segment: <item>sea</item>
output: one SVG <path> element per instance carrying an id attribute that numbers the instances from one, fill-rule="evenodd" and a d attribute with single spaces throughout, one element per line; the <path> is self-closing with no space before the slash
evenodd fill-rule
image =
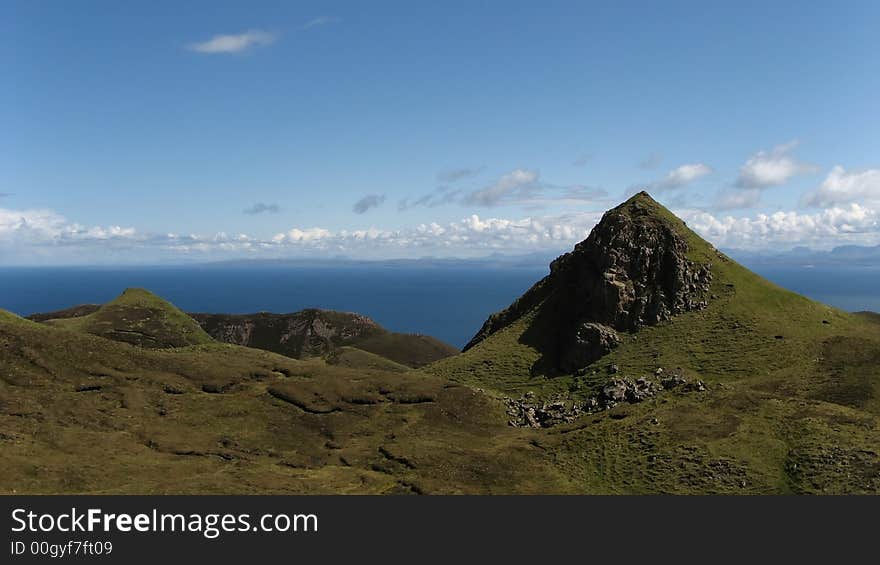
<path id="1" fill-rule="evenodd" d="M 0 267 L 0 307 L 21 315 L 56 310 L 83 303 L 102 303 L 112 299 L 128 287 L 145 287 L 188 312 L 249 313 L 263 311 L 285 313 L 311 307 L 356 312 L 366 315 L 392 331 L 432 335 L 459 348 L 467 343 L 490 314 L 505 307 L 549 271 L 546 267 L 503 267 L 362 265 L 332 266 L 261 265 L 146 267 Z M 749 267 L 773 282 L 814 299 L 848 311 L 880 310 L 880 267 L 824 267 L 774 266 L 764 264 Z"/>

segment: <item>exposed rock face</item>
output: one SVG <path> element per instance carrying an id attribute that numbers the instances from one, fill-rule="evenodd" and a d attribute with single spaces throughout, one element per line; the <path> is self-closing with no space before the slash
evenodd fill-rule
<path id="1" fill-rule="evenodd" d="M 195 313 L 191 315 L 214 340 L 267 350 L 295 358 L 328 356 L 344 345 L 356 347 L 410 367 L 418 367 L 457 353 L 456 349 L 430 336 L 390 332 L 368 317 L 359 314 L 316 309 L 309 309 L 287 314 L 260 313 L 239 315 Z"/>
<path id="2" fill-rule="evenodd" d="M 560 359 L 561 365 L 565 370 L 574 371 L 589 364 L 605 355 L 619 344 L 620 338 L 615 330 L 605 325 L 589 322 L 585 322 L 577 326 L 572 344 L 564 350 L 562 358 Z"/>
<path id="3" fill-rule="evenodd" d="M 551 317 L 557 330 L 555 355 L 559 369 L 571 371 L 590 363 L 611 350 L 620 341 L 616 332 L 633 332 L 644 326 L 657 324 L 678 314 L 705 307 L 712 275 L 710 264 L 698 264 L 688 259 L 688 244 L 685 236 L 673 220 L 662 215 L 660 206 L 644 192 L 605 214 L 586 239 L 550 264 L 550 273 L 507 309 L 490 317 L 464 350 L 472 347 L 493 333 L 505 327 L 536 307 Z"/>
<path id="4" fill-rule="evenodd" d="M 556 285 L 566 297 L 575 317 L 604 324 L 622 331 L 633 331 L 645 325 L 653 325 L 683 312 L 699 308 L 712 276 L 709 265 L 698 265 L 687 259 L 688 242 L 668 223 L 651 215 L 650 211 L 636 200 L 622 209 L 617 208 L 607 213 L 586 240 L 576 245 L 574 250 L 551 263 L 551 277 L 556 278 Z"/>
<path id="5" fill-rule="evenodd" d="M 309 309 L 289 314 L 262 313 L 241 315 L 215 314 L 191 314 L 215 340 L 233 344 L 268 349 L 270 345 L 284 354 L 295 358 L 326 355 L 335 345 L 354 338 L 365 337 L 384 331 L 379 325 L 367 317 L 356 314 L 328 312 L 316 309 Z"/>

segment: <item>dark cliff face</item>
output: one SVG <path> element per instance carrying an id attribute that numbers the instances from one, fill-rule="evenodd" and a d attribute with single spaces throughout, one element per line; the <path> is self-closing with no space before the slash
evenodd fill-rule
<path id="1" fill-rule="evenodd" d="M 469 349 L 493 333 L 502 329 L 534 309 L 539 309 L 553 334 L 552 344 L 557 351 L 553 355 L 560 370 L 569 371 L 585 366 L 616 346 L 619 340 L 618 332 L 633 332 L 644 326 L 657 324 L 678 314 L 705 306 L 711 277 L 711 266 L 698 264 L 688 259 L 688 241 L 679 222 L 645 193 L 640 193 L 616 208 L 606 213 L 587 238 L 550 264 L 550 273 L 507 309 L 490 317 L 465 349 Z"/>
<path id="2" fill-rule="evenodd" d="M 360 314 L 313 309 L 287 314 L 260 313 L 240 315 L 195 313 L 191 315 L 211 337 L 222 342 L 268 350 L 293 358 L 320 357 L 332 356 L 340 347 L 349 346 L 373 353 L 409 367 L 420 367 L 432 362 L 458 353 L 457 349 L 430 336 L 390 332 L 369 318 Z"/>
<path id="3" fill-rule="evenodd" d="M 295 358 L 327 355 L 334 347 L 350 341 L 369 337 L 386 331 L 369 318 L 356 314 L 307 309 L 302 311 L 286 314 L 261 313 L 240 315 L 195 313 L 190 315 L 215 339 L 222 342 L 270 350 Z"/>

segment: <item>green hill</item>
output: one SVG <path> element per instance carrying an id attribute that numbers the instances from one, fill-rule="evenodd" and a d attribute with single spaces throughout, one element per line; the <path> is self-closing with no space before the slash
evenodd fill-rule
<path id="1" fill-rule="evenodd" d="M 67 329 L 84 332 L 146 348 L 161 349 L 209 343 L 213 340 L 199 325 L 196 321 L 173 305 L 144 289 L 128 288 L 120 296 L 87 315 L 75 317 L 65 317 L 47 321 L 47 323 Z"/>
<path id="2" fill-rule="evenodd" d="M 714 249 L 644 192 L 607 213 L 586 240 L 551 265 L 551 273 L 505 310 L 491 317 L 462 354 L 427 367 L 429 374 L 490 390 L 509 401 L 512 424 L 559 424 L 550 434 L 561 442 L 549 450 L 596 491 L 609 492 L 753 492 L 756 487 L 763 492 L 879 492 L 880 472 L 880 327 L 867 316 L 850 315 L 771 284 Z"/>

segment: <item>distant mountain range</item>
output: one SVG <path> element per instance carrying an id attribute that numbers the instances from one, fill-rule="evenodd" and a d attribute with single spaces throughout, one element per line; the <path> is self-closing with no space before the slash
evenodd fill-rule
<path id="1" fill-rule="evenodd" d="M 210 267 L 296 266 L 301 267 L 374 267 L 379 266 L 391 268 L 461 268 L 475 269 L 486 268 L 544 268 L 555 258 L 567 252 L 561 248 L 556 251 L 546 251 L 523 254 L 506 254 L 496 253 L 478 258 L 438 258 L 426 257 L 414 259 L 374 260 L 358 260 L 343 256 L 324 259 L 253 259 L 212 262 L 203 266 Z M 880 267 L 880 246 L 868 246 L 849 245 L 836 247 L 830 250 L 817 250 L 802 246 L 780 251 L 772 249 L 756 250 L 732 248 L 719 249 L 742 263 L 754 266 L 770 264 L 780 266 L 826 266 L 843 265 L 865 267 Z"/>
<path id="2" fill-rule="evenodd" d="M 726 250 L 730 255 L 736 257 L 738 261 L 754 266 L 763 265 L 786 266 L 832 266 L 865 267 L 880 268 L 880 246 L 862 246 L 850 245 L 837 247 L 829 251 L 820 251 L 811 249 L 807 247 L 797 247 L 788 251 L 776 252 L 769 250 L 759 252 L 734 249 Z"/>

